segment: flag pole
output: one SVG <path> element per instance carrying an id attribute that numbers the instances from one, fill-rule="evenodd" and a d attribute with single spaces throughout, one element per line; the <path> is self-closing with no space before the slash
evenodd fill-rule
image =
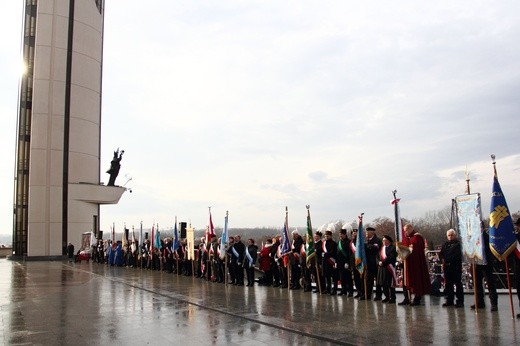
<path id="1" fill-rule="evenodd" d="M 513 320 L 515 317 L 513 302 L 512 297 L 512 293 L 510 280 L 510 276 L 508 262 L 509 255 L 508 255 L 505 260 L 506 273 L 508 288 L 509 297 L 511 312 L 511 316 Z"/>
<path id="2" fill-rule="evenodd" d="M 317 288 L 320 294 L 322 293 L 321 286 L 319 271 L 319 268 L 318 259 L 315 252 L 313 252 L 314 254 L 315 269 L 316 273 L 316 278 Z M 312 228 L 310 216 L 310 205 L 306 205 L 306 207 L 308 214 L 309 224 L 308 226 L 311 231 L 311 234 L 309 234 L 307 235 L 312 237 L 312 229 Z M 313 247 L 314 245 L 314 240 L 313 242 Z"/>
<path id="3" fill-rule="evenodd" d="M 223 232 L 226 232 L 226 239 L 223 240 L 225 241 L 224 248 L 224 274 L 223 272 L 224 286 L 226 287 L 228 284 L 228 268 L 227 264 L 228 260 L 227 253 L 228 248 L 227 250 L 229 236 L 228 233 L 227 226 L 229 211 L 226 211 L 225 223 Z M 221 248 L 223 244 L 221 239 Z"/>
<path id="4" fill-rule="evenodd" d="M 509 254 L 505 259 L 506 274 L 508 287 L 508 291 L 510 304 L 511 313 L 512 315 L 512 319 L 514 319 L 514 309 L 512 300 L 512 296 L 510 278 L 508 262 L 508 260 Z M 496 166 L 496 159 L 495 161 L 496 156 L 492 153 L 491 156 L 494 172 L 494 176 L 497 180 L 498 178 Z"/>
<path id="5" fill-rule="evenodd" d="M 469 195 L 471 193 L 470 184 L 470 175 L 466 165 L 465 174 L 465 179 L 466 183 L 465 194 Z M 474 298 L 475 314 L 478 314 L 478 289 L 479 291 L 478 285 L 474 284 L 473 286 L 474 290 Z M 478 282 L 477 281 L 476 264 L 475 257 L 473 257 L 472 260 L 472 274 L 474 279 L 474 283 Z M 453 211 L 454 209 L 455 203 L 456 203 L 454 199 L 452 199 L 452 210 L 451 214 L 453 217 L 454 213 Z M 452 226 L 454 225 L 449 225 Z"/>
<path id="6" fill-rule="evenodd" d="M 291 286 L 291 282 L 290 277 L 291 271 L 290 269 L 291 265 L 290 260 L 291 260 L 290 256 L 292 256 L 292 252 L 288 252 L 285 256 L 287 256 L 288 261 L 287 262 L 287 287 L 289 292 L 290 292 Z M 286 211 L 285 226 L 287 230 L 287 237 L 289 233 L 288 218 L 288 208 L 287 206 L 285 207 Z"/>
<path id="7" fill-rule="evenodd" d="M 473 257 L 472 262 L 472 272 L 474 280 L 474 285 L 473 284 L 474 292 L 474 298 L 475 314 L 478 314 L 478 307 L 479 309 L 478 302 L 478 298 L 477 300 L 478 294 L 478 285 L 475 284 L 477 282 L 477 278 L 475 257 Z"/>

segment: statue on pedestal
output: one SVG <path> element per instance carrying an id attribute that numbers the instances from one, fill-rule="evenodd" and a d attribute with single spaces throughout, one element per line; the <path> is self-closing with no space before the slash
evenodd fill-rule
<path id="1" fill-rule="evenodd" d="M 110 178 L 108 183 L 107 186 L 113 186 L 115 185 L 115 181 L 118 175 L 120 168 L 120 162 L 122 159 L 122 155 L 124 154 L 124 150 L 123 149 L 120 153 L 119 151 L 119 147 L 114 153 L 113 159 L 112 159 L 110 168 L 106 173 L 110 174 Z"/>

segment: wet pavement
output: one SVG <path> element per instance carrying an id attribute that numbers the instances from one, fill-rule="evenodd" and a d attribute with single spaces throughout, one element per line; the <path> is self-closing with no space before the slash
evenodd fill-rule
<path id="1" fill-rule="evenodd" d="M 202 344 L 227 345 L 297 345 L 367 344 L 408 345 L 429 344 L 520 345 L 520 320 L 512 319 L 507 295 L 499 295 L 499 312 L 491 312 L 488 307 L 477 314 L 469 308 L 473 295 L 466 295 L 466 308 L 442 308 L 443 298 L 427 297 L 421 307 L 389 305 L 380 302 L 362 301 L 342 296 L 329 296 L 269 287 L 239 287 L 213 283 L 190 277 L 152 271 L 120 267 L 109 267 L 92 263 L 71 264 L 67 262 L 18 262 L 0 259 L 0 323 L 1 342 L 6 345 L 191 345 Z M 514 296 L 515 307 L 518 311 L 518 302 Z"/>

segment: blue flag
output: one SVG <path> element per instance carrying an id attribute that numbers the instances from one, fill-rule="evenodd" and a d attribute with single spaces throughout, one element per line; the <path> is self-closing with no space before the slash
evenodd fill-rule
<path id="1" fill-rule="evenodd" d="M 510 253 L 516 248 L 516 237 L 514 231 L 513 221 L 507 205 L 505 197 L 503 194 L 495 170 L 490 210 L 490 223 L 489 227 L 490 249 L 496 258 L 501 261 L 505 260 Z"/>
<path id="2" fill-rule="evenodd" d="M 224 260 L 225 256 L 228 246 L 229 239 L 228 230 L 228 212 L 226 212 L 226 214 L 224 222 L 224 227 L 221 239 L 221 249 L 220 258 Z"/>
<path id="3" fill-rule="evenodd" d="M 154 247 L 158 249 L 160 249 L 161 248 L 160 235 L 159 227 L 157 227 L 157 231 L 155 233 Z"/>
<path id="4" fill-rule="evenodd" d="M 291 252 L 290 239 L 289 241 L 288 230 L 288 219 L 287 214 L 286 212 L 286 217 L 282 234 L 281 245 L 281 255 Z"/>
<path id="5" fill-rule="evenodd" d="M 363 275 L 365 270 L 366 264 L 365 244 L 364 238 L 365 238 L 362 221 L 363 215 L 362 213 L 358 218 L 359 220 L 357 236 L 356 240 L 355 263 L 356 268 L 361 275 Z"/>
<path id="6" fill-rule="evenodd" d="M 177 251 L 179 248 L 179 241 L 177 225 L 177 217 L 175 217 L 174 235 L 173 246 L 173 251 Z"/>

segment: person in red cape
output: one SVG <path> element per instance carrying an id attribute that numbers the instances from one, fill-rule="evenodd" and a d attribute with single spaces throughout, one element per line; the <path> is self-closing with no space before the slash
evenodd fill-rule
<path id="1" fill-rule="evenodd" d="M 273 244 L 272 239 L 268 238 L 265 245 L 261 249 L 259 257 L 259 264 L 260 270 L 264 272 L 264 276 L 263 280 L 259 281 L 259 283 L 270 286 L 273 282 L 273 276 L 271 270 L 271 260 L 270 255 Z"/>
<path id="2" fill-rule="evenodd" d="M 410 302 L 407 297 L 400 305 L 404 305 L 408 304 L 412 306 L 420 305 L 422 296 L 431 293 L 431 285 L 425 253 L 424 239 L 420 234 L 416 232 L 411 224 L 405 224 L 404 229 L 407 239 L 407 244 L 411 252 L 405 259 L 406 265 L 406 287 L 410 293 L 410 297 L 413 293 L 414 297 Z"/>

